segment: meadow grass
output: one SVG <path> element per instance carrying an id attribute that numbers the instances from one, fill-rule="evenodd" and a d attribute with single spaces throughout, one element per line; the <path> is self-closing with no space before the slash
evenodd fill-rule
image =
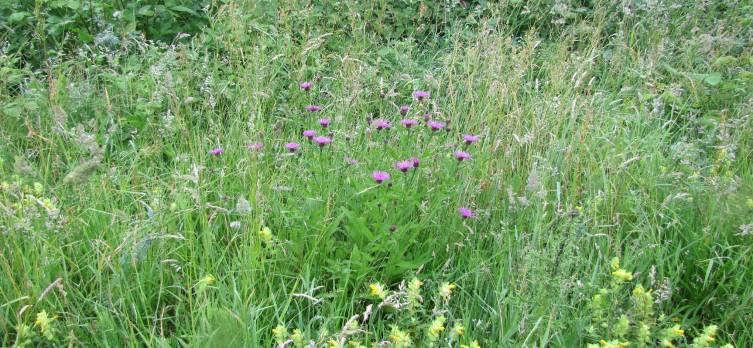
<path id="1" fill-rule="evenodd" d="M 118 47 L 83 46 L 38 68 L 24 63 L 17 52 L 4 52 L 0 59 L 0 270 L 0 342 L 4 346 L 309 346 L 552 346 L 749 346 L 753 340 L 752 240 L 753 192 L 751 107 L 753 100 L 751 5 L 731 0 L 700 4 L 678 1 L 615 4 L 599 1 L 580 8 L 575 2 L 533 2 L 528 9 L 538 21 L 520 21 L 521 6 L 515 2 L 476 6 L 478 16 L 462 21 L 438 13 L 433 26 L 423 27 L 421 7 L 400 28 L 387 26 L 393 2 L 323 4 L 306 2 L 218 2 L 203 32 L 166 43 L 123 35 Z M 311 129 L 333 141 L 320 147 L 301 134 Z M 421 163 L 402 173 L 394 163 L 414 157 Z M 386 171 L 391 178 L 377 184 L 373 171 Z M 419 121 L 410 129 L 399 123 L 405 117 Z M 377 130 L 375 120 L 388 120 L 392 127 Z M 427 126 L 429 118 L 444 125 L 435 132 Z M 478 142 L 464 143 L 463 134 L 479 135 Z M 453 153 L 461 149 L 471 156 L 460 162 Z M 457 209 L 469 208 L 475 216 L 464 219 Z M 292 153 L 284 145 L 293 141 L 301 146 Z M 428 98 L 415 98 L 414 91 L 428 91 Z M 447 14 L 463 8 L 447 3 Z"/>

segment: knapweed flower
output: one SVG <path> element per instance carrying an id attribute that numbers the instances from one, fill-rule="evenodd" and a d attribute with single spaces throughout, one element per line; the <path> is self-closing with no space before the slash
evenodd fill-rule
<path id="1" fill-rule="evenodd" d="M 325 128 L 329 126 L 330 124 L 330 119 L 326 118 L 321 118 L 323 119 L 319 119 L 318 121 L 320 125 L 321 126 Z"/>
<path id="2" fill-rule="evenodd" d="M 305 110 L 311 112 L 317 112 L 321 110 L 322 109 L 321 106 L 315 105 L 308 105 L 304 107 Z"/>
<path id="3" fill-rule="evenodd" d="M 470 209 L 466 207 L 460 207 L 459 209 L 458 207 L 458 212 L 461 217 L 465 219 L 468 218 L 473 218 L 475 217 L 475 213 Z"/>
<path id="4" fill-rule="evenodd" d="M 432 115 L 430 113 L 426 113 L 422 115 L 422 118 L 425 120 L 423 121 L 427 121 L 427 122 L 432 119 Z"/>
<path id="5" fill-rule="evenodd" d="M 471 159 L 471 155 L 467 152 L 459 150 L 454 152 L 454 156 L 458 161 L 462 161 Z"/>
<path id="6" fill-rule="evenodd" d="M 290 152 L 293 153 L 297 151 L 300 147 L 300 144 L 294 142 L 290 142 L 285 144 L 285 148 Z"/>
<path id="7" fill-rule="evenodd" d="M 316 135 L 316 131 L 314 130 L 304 130 L 302 133 L 302 135 L 310 140 L 312 140 Z"/>
<path id="8" fill-rule="evenodd" d="M 441 298 L 445 300 L 449 300 L 450 296 L 451 296 L 452 292 L 457 286 L 453 283 L 443 282 L 440 286 L 438 291 Z"/>
<path id="9" fill-rule="evenodd" d="M 440 130 L 445 127 L 445 124 L 441 122 L 432 120 L 428 120 L 427 124 L 432 131 L 436 131 Z"/>
<path id="10" fill-rule="evenodd" d="M 383 119 L 377 119 L 373 121 L 372 124 L 377 130 L 388 129 L 391 127 L 391 123 L 387 120 Z"/>
<path id="11" fill-rule="evenodd" d="M 389 179 L 390 179 L 390 177 L 389 173 L 382 171 L 374 171 L 372 174 L 372 178 L 379 184 Z"/>
<path id="12" fill-rule="evenodd" d="M 480 138 L 476 135 L 470 134 L 466 134 L 462 136 L 464 137 L 463 138 L 465 142 L 465 143 L 469 145 L 474 143 L 478 141 L 479 139 Z"/>
<path id="13" fill-rule="evenodd" d="M 408 171 L 408 169 L 412 168 L 414 163 L 409 160 L 404 160 L 406 161 L 399 161 L 395 163 L 395 168 L 400 171 L 404 173 Z"/>
<path id="14" fill-rule="evenodd" d="M 408 112 L 410 108 L 408 105 L 401 105 L 399 108 L 399 113 L 402 115 L 406 115 Z"/>
<path id="15" fill-rule="evenodd" d="M 313 84 L 312 82 L 308 81 L 304 81 L 299 84 L 299 87 L 301 90 L 308 91 L 312 88 Z"/>
<path id="16" fill-rule="evenodd" d="M 387 297 L 388 293 L 387 291 L 382 284 L 378 283 L 373 283 L 369 285 L 369 292 L 371 296 L 384 300 Z"/>
<path id="17" fill-rule="evenodd" d="M 420 162 L 419 158 L 415 157 L 412 157 L 408 160 L 411 161 L 412 165 L 414 168 L 418 168 L 420 164 Z"/>
<path id="18" fill-rule="evenodd" d="M 422 91 L 418 90 L 419 91 L 414 91 L 412 95 L 416 100 L 421 101 L 429 97 L 430 95 L 430 93 L 426 91 Z"/>
<path id="19" fill-rule="evenodd" d="M 256 143 L 251 143 L 247 145 L 247 147 L 249 150 L 256 151 L 261 150 L 263 147 L 263 143 L 259 142 L 254 142 Z"/>
<path id="20" fill-rule="evenodd" d="M 224 149 L 217 147 L 219 148 L 215 148 L 209 151 L 209 154 L 217 156 L 222 154 L 224 153 Z"/>
<path id="21" fill-rule="evenodd" d="M 324 136 L 318 136 L 313 138 L 313 142 L 322 147 L 331 143 L 332 141 L 332 139 L 328 137 Z"/>
<path id="22" fill-rule="evenodd" d="M 414 119 L 405 119 L 401 120 L 401 123 L 404 127 L 409 128 L 418 124 L 418 122 Z"/>

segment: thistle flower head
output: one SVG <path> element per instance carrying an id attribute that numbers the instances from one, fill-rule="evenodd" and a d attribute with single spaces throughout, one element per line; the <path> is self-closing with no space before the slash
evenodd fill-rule
<path id="1" fill-rule="evenodd" d="M 390 174 L 384 171 L 375 171 L 372 173 L 372 177 L 376 182 L 376 183 L 380 184 L 385 181 L 390 179 Z"/>
<path id="2" fill-rule="evenodd" d="M 412 157 L 408 160 L 411 161 L 412 165 L 414 168 L 418 168 L 420 164 L 420 162 L 419 158 L 415 157 Z"/>
<path id="3" fill-rule="evenodd" d="M 399 113 L 402 115 L 406 115 L 408 112 L 410 108 L 408 105 L 401 105 L 399 108 Z"/>
<path id="4" fill-rule="evenodd" d="M 413 166 L 413 162 L 409 160 L 404 160 L 406 161 L 399 161 L 395 163 L 395 168 L 400 171 L 404 173 L 408 171 L 408 169 L 412 168 Z"/>
<path id="5" fill-rule="evenodd" d="M 465 134 L 464 136 L 463 134 L 463 138 L 465 142 L 465 143 L 469 145 L 474 143 L 478 141 L 479 140 L 479 136 L 471 134 Z"/>
<path id="6" fill-rule="evenodd" d="M 247 148 L 252 151 L 257 151 L 262 149 L 263 147 L 263 143 L 259 142 L 253 142 L 255 143 L 251 143 L 247 144 Z"/>
<path id="7" fill-rule="evenodd" d="M 326 118 L 321 118 L 323 119 L 319 119 L 318 121 L 320 125 L 321 126 L 325 128 L 329 126 L 330 124 L 330 119 Z"/>
<path id="8" fill-rule="evenodd" d="M 317 112 L 321 110 L 322 108 L 321 106 L 317 105 L 308 105 L 304 107 L 305 110 L 309 112 Z"/>
<path id="9" fill-rule="evenodd" d="M 291 142 L 285 144 L 285 148 L 290 152 L 293 153 L 297 151 L 300 147 L 300 145 L 299 143 Z"/>
<path id="10" fill-rule="evenodd" d="M 414 91 L 413 94 L 412 94 L 415 99 L 419 101 L 422 101 L 430 96 L 430 93 L 426 91 L 416 90 L 418 91 Z"/>
<path id="11" fill-rule="evenodd" d="M 302 133 L 302 135 L 310 140 L 312 140 L 316 135 L 316 131 L 314 130 L 304 130 Z"/>
<path id="12" fill-rule="evenodd" d="M 209 151 L 209 154 L 216 156 L 220 155 L 224 153 L 224 149 L 223 149 L 219 147 L 217 148 L 215 148 Z"/>
<path id="13" fill-rule="evenodd" d="M 443 129 L 445 126 L 445 124 L 441 122 L 433 120 L 428 120 L 427 123 L 428 127 L 433 131 L 437 131 Z"/>
<path id="14" fill-rule="evenodd" d="M 318 136 L 313 138 L 313 142 L 322 147 L 331 143 L 332 141 L 332 139 L 328 137 L 324 136 Z"/>
<path id="15" fill-rule="evenodd" d="M 414 119 L 402 119 L 400 123 L 405 127 L 407 128 L 411 128 L 411 127 L 416 125 L 419 123 Z"/>
<path id="16" fill-rule="evenodd" d="M 372 125 L 378 130 L 388 129 L 391 128 L 391 124 L 388 120 L 382 119 L 377 119 L 372 122 Z"/>
<path id="17" fill-rule="evenodd" d="M 453 153 L 453 154 L 455 158 L 459 161 L 463 161 L 471 159 L 471 155 L 467 152 L 459 150 L 458 150 Z"/>
<path id="18" fill-rule="evenodd" d="M 308 81 L 304 81 L 299 84 L 299 87 L 301 90 L 308 91 L 312 88 L 313 84 L 312 82 Z"/>
<path id="19" fill-rule="evenodd" d="M 460 207 L 459 209 L 458 207 L 458 212 L 461 217 L 465 219 L 470 218 L 475 218 L 475 212 L 470 209 L 466 207 Z"/>

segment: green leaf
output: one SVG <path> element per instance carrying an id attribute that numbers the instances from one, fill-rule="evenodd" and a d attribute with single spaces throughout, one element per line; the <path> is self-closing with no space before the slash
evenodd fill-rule
<path id="1" fill-rule="evenodd" d="M 22 21 L 31 15 L 30 13 L 23 11 L 19 11 L 21 12 L 16 12 L 12 14 L 8 17 L 9 23 L 14 24 L 12 23 L 17 23 Z"/>
<path id="2" fill-rule="evenodd" d="M 183 6 L 178 5 L 174 6 L 171 6 L 170 9 L 171 10 L 174 12 L 185 13 L 189 14 L 193 16 L 198 16 L 198 15 L 193 9 Z"/>
<path id="3" fill-rule="evenodd" d="M 717 73 L 712 73 L 710 74 L 706 74 L 706 75 L 703 79 L 703 81 L 712 86 L 716 86 L 722 81 L 722 77 L 721 74 Z"/>

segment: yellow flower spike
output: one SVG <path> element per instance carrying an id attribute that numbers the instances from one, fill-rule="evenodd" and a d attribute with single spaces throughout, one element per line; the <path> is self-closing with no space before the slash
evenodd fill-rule
<path id="1" fill-rule="evenodd" d="M 450 296 L 451 296 L 452 292 L 457 286 L 453 283 L 443 282 L 445 283 L 442 283 L 439 289 L 439 294 L 443 299 L 448 300 L 449 300 Z"/>
<path id="2" fill-rule="evenodd" d="M 458 323 L 456 323 L 453 327 L 452 331 L 454 335 L 458 337 L 463 336 L 465 332 L 465 328 L 462 324 Z"/>
<path id="3" fill-rule="evenodd" d="M 617 271 L 619 268 L 620 270 L 620 259 L 617 257 L 615 257 L 611 259 L 610 264 L 612 271 Z"/>
<path id="4" fill-rule="evenodd" d="M 54 338 L 52 324 L 55 318 L 50 318 L 44 310 L 36 314 L 35 326 L 39 327 L 41 333 L 49 340 L 53 340 Z"/>
<path id="5" fill-rule="evenodd" d="M 34 192 L 35 192 L 38 194 L 42 194 L 43 192 L 43 186 L 42 184 L 38 182 L 34 182 L 33 185 Z"/>
<path id="6" fill-rule="evenodd" d="M 304 337 L 301 330 L 299 329 L 294 329 L 291 336 L 291 340 L 293 341 L 293 345 L 296 347 L 303 347 L 304 345 Z"/>
<path id="7" fill-rule="evenodd" d="M 395 348 L 404 348 L 411 347 L 413 343 L 411 339 L 409 334 L 401 330 L 397 326 L 393 326 L 389 336 L 389 340 L 393 343 Z"/>
<path id="8" fill-rule="evenodd" d="M 268 227 L 264 226 L 265 227 L 262 227 L 258 233 L 259 236 L 262 241 L 267 242 L 271 241 L 273 239 L 273 235 L 271 231 Z"/>
<path id="9" fill-rule="evenodd" d="M 208 274 L 200 280 L 200 283 L 210 286 L 214 284 L 216 280 L 216 279 L 213 275 L 209 274 Z"/>
<path id="10" fill-rule="evenodd" d="M 443 316 L 439 316 L 433 320 L 428 329 L 427 334 L 429 341 L 435 342 L 441 334 L 445 329 L 444 325 L 447 319 Z"/>
<path id="11" fill-rule="evenodd" d="M 279 344 L 283 344 L 286 340 L 288 335 L 287 329 L 284 325 L 280 324 L 278 324 L 272 331 L 273 334 L 276 342 Z"/>
<path id="12" fill-rule="evenodd" d="M 612 275 L 614 279 L 622 282 L 630 281 L 634 278 L 633 277 L 632 273 L 620 268 L 612 272 Z"/>
<path id="13" fill-rule="evenodd" d="M 383 300 L 387 297 L 388 293 L 387 291 L 382 284 L 378 283 L 373 283 L 369 285 L 369 290 L 370 294 L 372 297 L 376 297 Z"/>
<path id="14" fill-rule="evenodd" d="M 0 182 L 0 190 L 5 191 L 10 189 L 10 184 L 8 182 L 4 181 Z"/>

